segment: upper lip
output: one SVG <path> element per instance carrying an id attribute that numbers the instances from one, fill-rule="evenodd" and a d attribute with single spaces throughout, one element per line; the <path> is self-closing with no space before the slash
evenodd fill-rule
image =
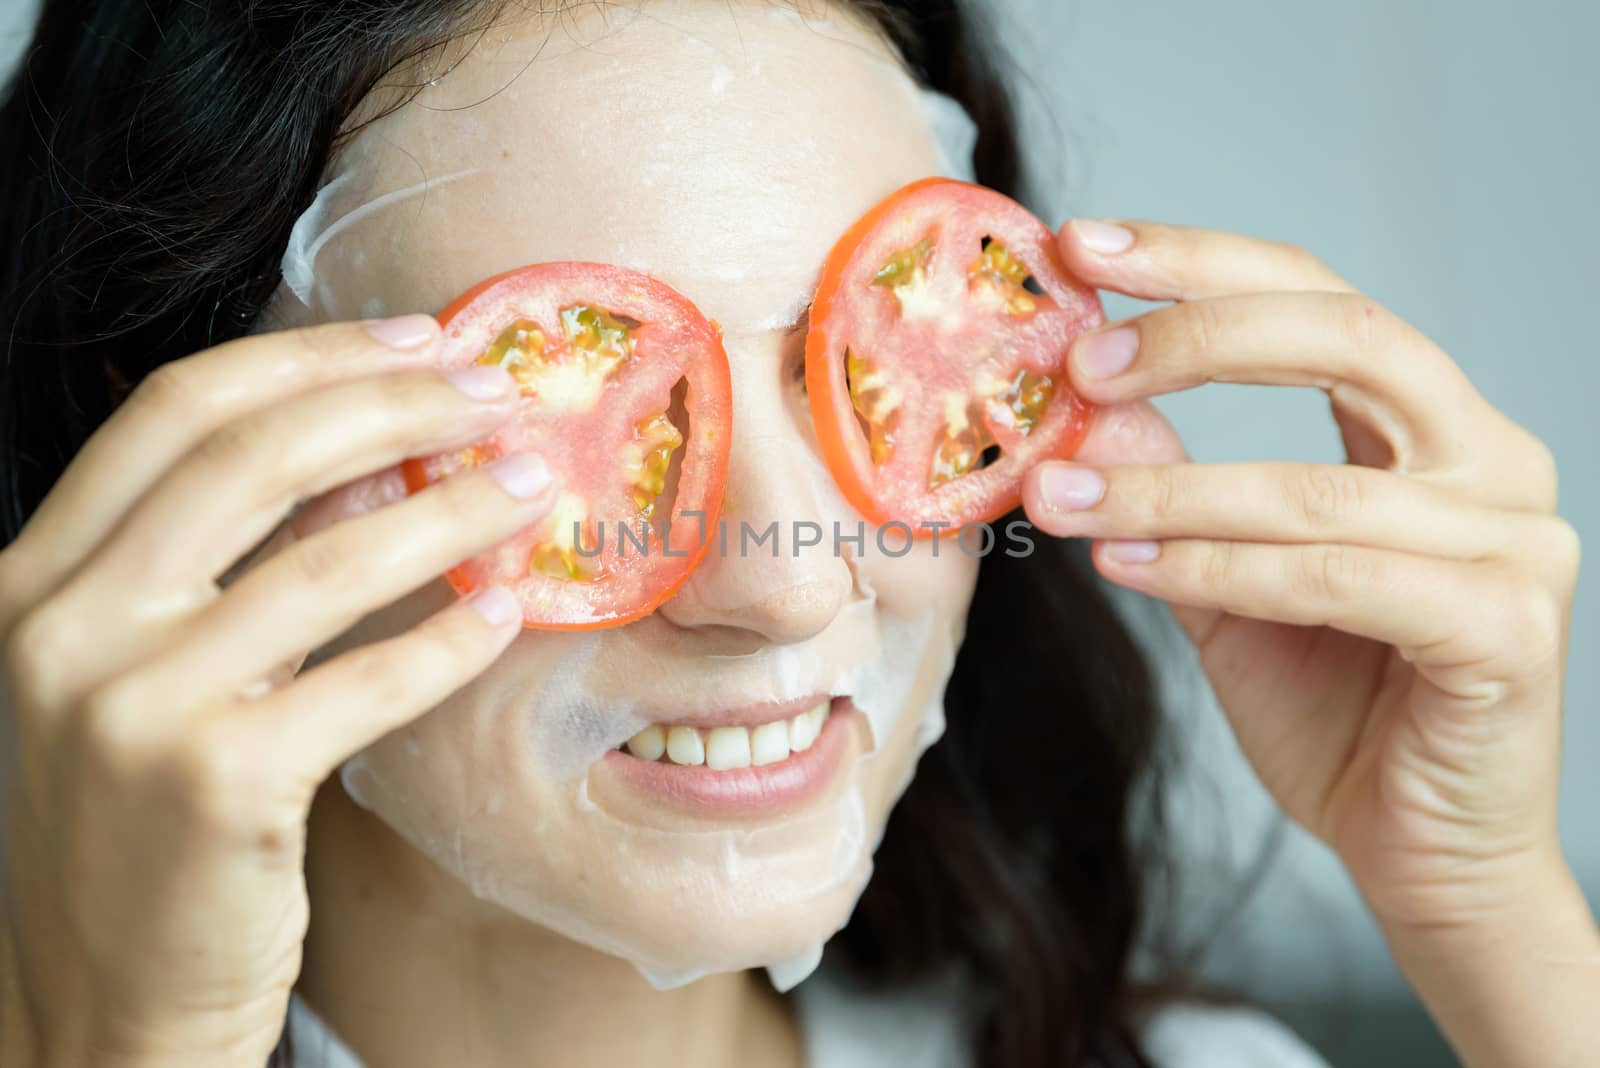
<path id="1" fill-rule="evenodd" d="M 666 713 L 646 712 L 645 716 L 651 723 L 665 725 L 681 725 L 707 729 L 725 726 L 753 727 L 777 721 L 788 720 L 822 702 L 831 700 L 831 694 L 817 693 L 806 697 L 783 702 L 758 702 L 725 709 L 674 714 Z"/>

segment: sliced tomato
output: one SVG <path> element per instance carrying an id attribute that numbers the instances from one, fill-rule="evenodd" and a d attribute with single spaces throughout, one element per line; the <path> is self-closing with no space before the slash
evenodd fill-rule
<path id="1" fill-rule="evenodd" d="M 1071 456 L 1087 430 L 1090 408 L 1067 384 L 1066 357 L 1072 339 L 1105 320 L 1097 294 L 1065 271 L 1048 228 L 1014 200 L 987 188 L 947 179 L 928 179 L 906 186 L 869 211 L 838 242 L 827 260 L 813 304 L 806 346 L 806 379 L 811 411 L 826 462 L 847 499 L 871 521 L 907 523 L 919 537 L 995 518 L 1017 506 L 1025 470 L 1046 458 Z"/>
<path id="2" fill-rule="evenodd" d="M 438 316 L 443 328 L 443 367 L 498 363 L 512 373 L 521 390 L 520 414 L 493 437 L 464 450 L 407 461 L 403 469 L 411 493 L 462 469 L 486 463 L 507 452 L 534 450 L 548 460 L 560 483 L 557 502 L 548 517 L 446 573 L 451 586 L 462 594 L 489 584 L 505 584 L 520 597 L 526 628 L 574 630 L 616 626 L 644 616 L 670 597 L 700 564 L 718 520 L 730 456 L 732 413 L 730 370 L 718 330 L 686 297 L 649 276 L 613 265 L 546 262 L 490 278 L 462 295 Z"/>

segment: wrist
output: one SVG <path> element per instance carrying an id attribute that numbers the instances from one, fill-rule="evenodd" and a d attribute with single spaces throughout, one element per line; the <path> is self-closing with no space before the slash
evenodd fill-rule
<path id="1" fill-rule="evenodd" d="M 1395 954 L 1450 961 L 1457 966 L 1468 966 L 1507 951 L 1525 953 L 1540 946 L 1591 947 L 1600 939 L 1600 930 L 1573 873 L 1558 845 L 1518 859 L 1483 868 L 1483 873 L 1448 893 L 1435 893 L 1435 904 L 1395 916 L 1377 915 L 1379 926 Z"/>
<path id="2" fill-rule="evenodd" d="M 28 1057 L 18 1060 L 0 1059 L 0 1063 L 25 1065 L 40 1068 L 164 1068 L 178 1063 L 190 1068 L 262 1068 L 275 1041 L 262 1048 L 261 1041 L 221 1042 L 214 1036 L 201 1035 L 171 1021 L 130 1017 L 110 1012 L 89 1010 L 71 1012 L 68 1019 L 49 1021 L 33 1018 L 28 1029 Z"/>
<path id="3" fill-rule="evenodd" d="M 1600 1021 L 1593 1017 L 1593 1006 L 1600 1003 L 1600 928 L 1563 858 L 1522 872 L 1510 883 L 1483 887 L 1465 901 L 1471 905 L 1429 922 L 1379 922 L 1394 958 L 1467 1068 L 1557 1068 L 1590 1063 L 1590 1054 L 1600 1043 Z"/>

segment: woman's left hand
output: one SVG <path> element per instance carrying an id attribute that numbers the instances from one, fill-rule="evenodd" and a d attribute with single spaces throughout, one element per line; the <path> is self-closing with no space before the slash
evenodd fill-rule
<path id="1" fill-rule="evenodd" d="M 1030 519 L 1049 534 L 1095 538 L 1095 565 L 1107 579 L 1166 601 L 1192 640 L 1249 761 L 1286 813 L 1338 852 L 1388 933 L 1465 925 L 1521 907 L 1566 872 L 1556 831 L 1563 672 L 1580 545 L 1572 527 L 1555 514 L 1558 481 L 1550 450 L 1483 399 L 1446 352 L 1299 248 L 1239 236 L 1139 222 L 1068 224 L 1059 239 L 1067 267 L 1093 286 L 1171 304 L 1080 337 L 1070 354 L 1073 386 L 1103 408 L 1078 461 L 1045 463 L 1029 474 L 1023 497 Z M 1348 455 L 1348 464 L 1190 464 L 1170 428 L 1142 399 L 1215 381 L 1317 387 L 1327 394 Z"/>

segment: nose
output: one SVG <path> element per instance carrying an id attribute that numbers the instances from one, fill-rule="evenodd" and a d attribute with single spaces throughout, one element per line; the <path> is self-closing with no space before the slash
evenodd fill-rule
<path id="1" fill-rule="evenodd" d="M 752 633 L 776 645 L 802 642 L 823 632 L 848 602 L 854 581 L 847 561 L 834 550 L 832 519 L 821 515 L 804 458 L 795 452 L 807 447 L 801 440 L 767 440 L 735 448 L 719 529 L 707 530 L 708 549 L 699 567 L 686 584 L 659 611 L 675 625 L 687 628 L 731 628 Z"/>
<path id="2" fill-rule="evenodd" d="M 778 362 L 768 353 L 729 352 L 735 363 L 735 433 L 720 525 L 707 531 L 708 549 L 696 572 L 658 612 L 679 627 L 735 629 L 775 644 L 800 643 L 823 632 L 850 600 L 854 584 L 853 572 L 834 536 L 838 518 L 824 513 L 823 500 L 814 483 L 819 462 L 776 381 L 743 382 L 740 363 L 770 368 Z"/>

